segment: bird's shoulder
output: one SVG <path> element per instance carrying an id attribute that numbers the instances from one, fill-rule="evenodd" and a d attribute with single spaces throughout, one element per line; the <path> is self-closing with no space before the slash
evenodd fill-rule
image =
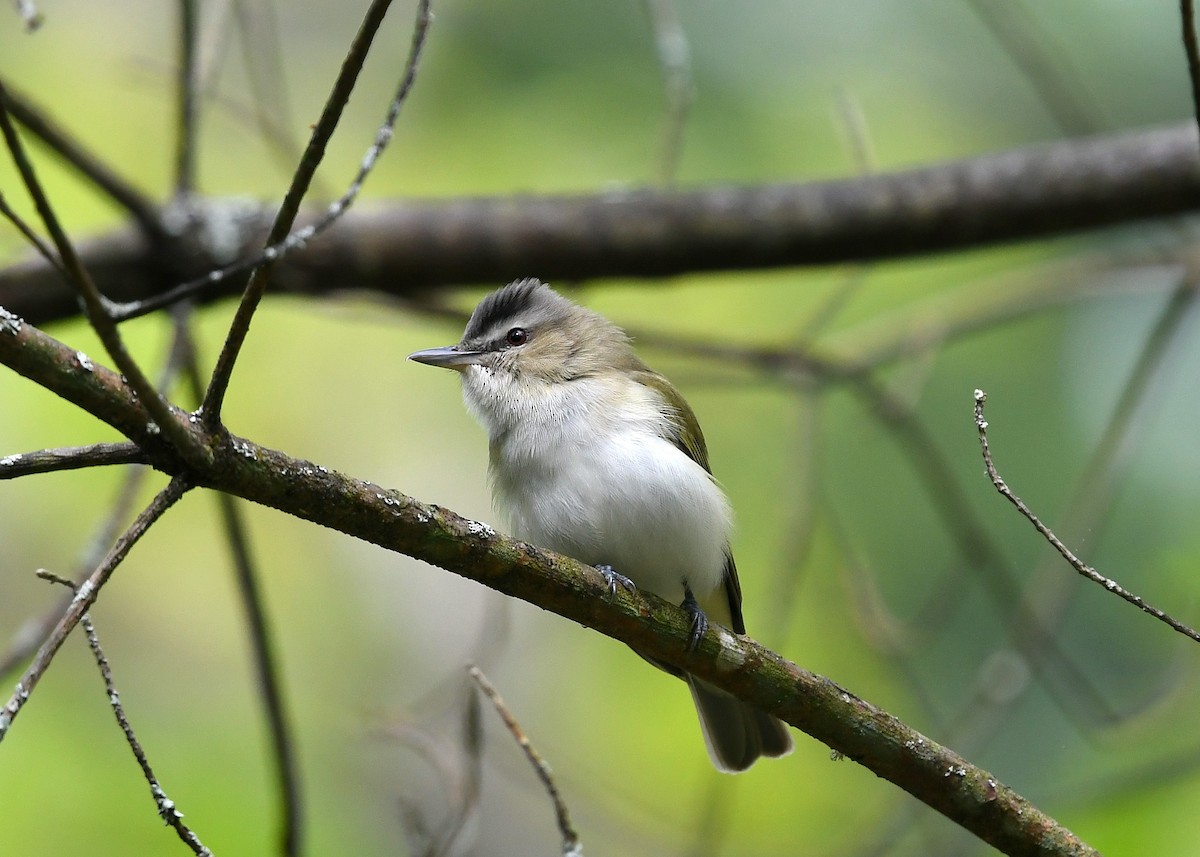
<path id="1" fill-rule="evenodd" d="M 694 411 L 680 393 L 665 377 L 639 361 L 630 369 L 630 375 L 634 381 L 651 391 L 661 401 L 664 420 L 662 427 L 663 437 L 677 447 L 706 471 L 711 472 L 705 439 Z"/>

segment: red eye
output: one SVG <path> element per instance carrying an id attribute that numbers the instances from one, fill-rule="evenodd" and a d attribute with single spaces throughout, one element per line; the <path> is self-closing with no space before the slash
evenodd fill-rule
<path id="1" fill-rule="evenodd" d="M 518 346 L 525 344 L 528 339 L 528 335 L 525 329 L 517 327 L 509 330 L 506 336 L 506 340 L 509 345 Z"/>

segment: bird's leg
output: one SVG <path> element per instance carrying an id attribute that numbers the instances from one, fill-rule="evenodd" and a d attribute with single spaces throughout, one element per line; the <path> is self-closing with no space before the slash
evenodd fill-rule
<path id="1" fill-rule="evenodd" d="M 630 592 L 636 591 L 636 587 L 631 579 L 616 572 L 611 565 L 601 564 L 595 566 L 596 570 L 600 573 L 606 582 L 608 587 L 608 600 L 611 601 L 615 599 L 617 586 L 618 584 L 625 589 Z"/>
<path id="2" fill-rule="evenodd" d="M 689 586 L 685 582 L 684 587 L 685 597 L 680 606 L 691 618 L 691 629 L 687 647 L 687 651 L 693 651 L 697 648 L 709 625 L 708 618 L 700 606 Z"/>

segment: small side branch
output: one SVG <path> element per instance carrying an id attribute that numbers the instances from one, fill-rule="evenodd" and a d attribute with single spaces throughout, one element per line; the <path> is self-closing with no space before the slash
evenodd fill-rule
<path id="1" fill-rule="evenodd" d="M 1081 575 L 1098 584 L 1193 640 L 1200 643 L 1200 633 L 1170 616 L 1124 588 L 1115 581 L 1104 576 L 1078 558 L 1037 516 L 1009 487 L 997 471 L 992 458 L 986 432 L 989 424 L 984 417 L 984 406 L 987 397 L 984 391 L 977 389 L 974 394 L 974 416 L 980 439 L 983 458 L 988 475 L 998 492 L 1013 504 L 1058 553 Z"/>
<path id="2" fill-rule="evenodd" d="M 471 665 L 467 672 L 492 703 L 509 731 L 522 749 L 553 802 L 558 827 L 562 837 L 562 852 L 565 857 L 582 857 L 582 844 L 571 822 L 568 809 L 556 785 L 550 766 L 532 744 L 507 706 L 496 688 L 477 666 Z"/>
<path id="3" fill-rule="evenodd" d="M 109 702 L 118 723 L 148 783 L 159 814 L 166 824 L 174 829 L 178 835 L 198 857 L 212 857 L 212 853 L 182 820 L 183 815 L 162 788 L 134 731 L 126 714 L 113 678 L 111 667 L 104 652 L 89 614 L 84 612 L 80 621 L 102 677 Z M 38 570 L 37 575 L 46 580 L 66 586 L 78 595 L 78 590 L 73 582 L 45 570 Z"/>
<path id="4" fill-rule="evenodd" d="M 86 468 L 97 466 L 146 463 L 146 456 L 135 443 L 98 443 L 87 446 L 46 449 L 0 457 L 0 480 L 11 479 L 34 474 Z"/>

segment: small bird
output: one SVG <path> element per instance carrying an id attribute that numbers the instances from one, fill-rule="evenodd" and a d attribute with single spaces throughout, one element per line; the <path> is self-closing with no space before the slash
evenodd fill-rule
<path id="1" fill-rule="evenodd" d="M 516 537 L 597 566 L 615 596 L 616 586 L 643 588 L 680 605 L 692 615 L 692 645 L 700 641 L 710 618 L 743 635 L 740 584 L 730 549 L 731 509 L 710 471 L 705 441 L 693 410 L 666 378 L 641 362 L 624 331 L 601 315 L 569 300 L 536 279 L 521 279 L 486 296 L 474 310 L 459 344 L 414 352 L 409 360 L 459 371 L 466 406 L 489 432 L 492 493 Z M 793 744 L 783 722 L 688 674 L 652 660 L 655 665 L 688 681 L 710 757 L 718 771 L 746 771 L 758 757 L 787 755 Z"/>

